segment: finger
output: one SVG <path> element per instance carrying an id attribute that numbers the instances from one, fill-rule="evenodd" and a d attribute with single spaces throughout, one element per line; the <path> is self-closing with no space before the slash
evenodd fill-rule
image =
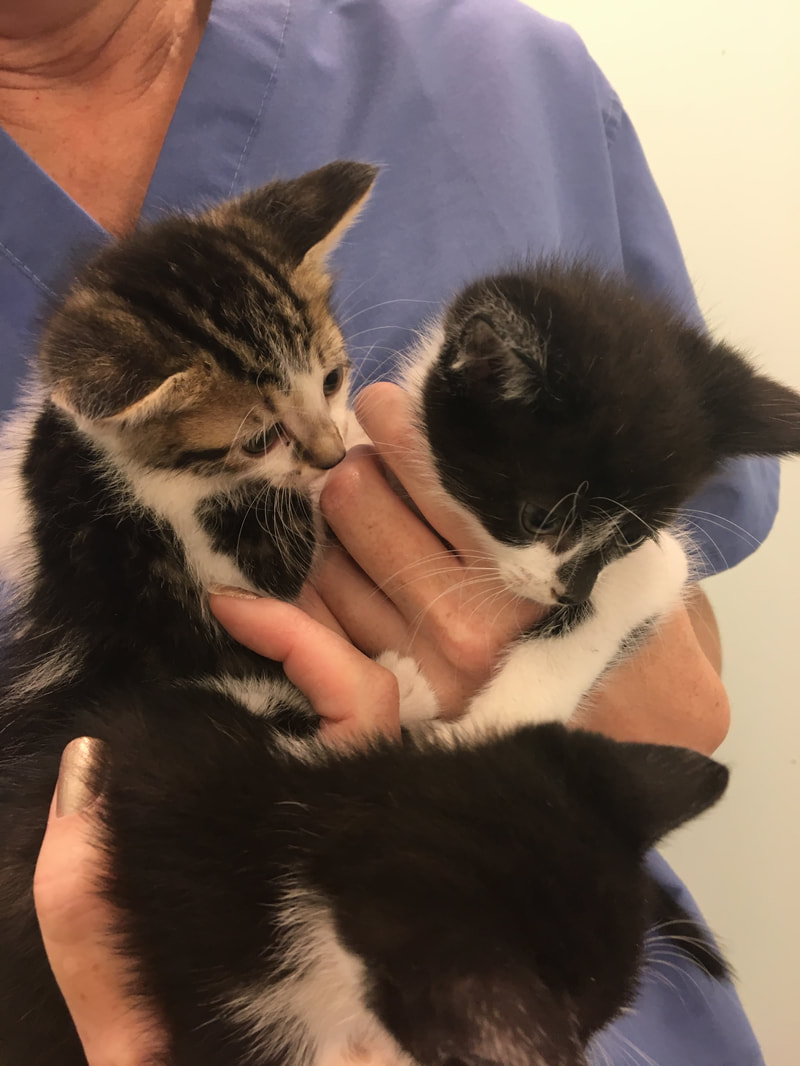
<path id="1" fill-rule="evenodd" d="M 458 551 L 467 567 L 472 559 L 480 561 L 489 558 L 481 538 L 470 526 L 468 521 L 449 501 L 433 471 L 429 449 L 416 425 L 417 417 L 408 394 L 396 385 L 381 382 L 363 389 L 356 400 L 356 414 L 360 423 L 373 441 L 381 460 L 390 468 L 426 519 L 441 536 Z"/>
<path id="2" fill-rule="evenodd" d="M 111 937 L 116 917 L 111 907 L 96 890 L 102 875 L 102 852 L 95 846 L 96 826 L 93 821 L 93 797 L 86 791 L 85 778 L 91 764 L 94 741 L 80 737 L 65 748 L 58 785 L 37 864 L 34 881 L 34 898 L 44 945 L 52 969 L 81 1040 L 89 1066 L 141 1066 L 146 1062 L 155 1062 L 164 1038 L 156 1020 L 126 994 L 130 975 Z"/>
<path id="3" fill-rule="evenodd" d="M 315 587 L 307 584 L 302 590 L 300 595 L 295 602 L 295 605 L 311 618 L 324 625 L 343 638 L 348 640 L 348 634 Z"/>
<path id="4" fill-rule="evenodd" d="M 333 547 L 327 553 L 314 576 L 315 586 L 319 596 L 354 645 L 367 655 L 375 656 L 388 649 L 405 652 L 408 639 L 408 626 L 399 611 L 342 549 Z"/>
<path id="5" fill-rule="evenodd" d="M 494 565 L 464 567 L 456 554 L 448 550 L 434 532 L 398 498 L 386 481 L 374 457 L 364 452 L 342 463 L 332 473 L 322 493 L 321 505 L 328 521 L 347 552 L 400 612 L 409 630 L 404 641 L 391 645 L 402 652 L 411 647 L 419 634 L 446 647 L 461 661 L 464 657 L 461 650 L 479 644 L 489 649 L 490 655 L 540 616 L 544 608 L 514 596 L 502 583 Z M 327 587 L 323 597 L 356 642 L 361 643 L 360 630 L 350 628 L 330 598 L 336 593 Z M 342 610 L 347 613 L 347 603 L 341 603 Z"/>
<path id="6" fill-rule="evenodd" d="M 292 605 L 269 599 L 243 600 L 212 595 L 210 603 L 215 616 L 234 638 L 253 650 L 282 664 L 287 677 L 307 697 L 317 713 L 326 720 L 327 728 L 343 736 L 379 731 L 394 734 L 399 733 L 399 706 L 397 682 L 391 673 L 365 657 L 345 639 Z"/>
<path id="7" fill-rule="evenodd" d="M 388 484 L 374 456 L 363 452 L 347 460 L 331 473 L 322 494 L 321 504 L 325 517 L 344 548 L 374 583 L 394 604 L 408 623 L 416 624 L 434 600 L 452 593 L 464 580 L 464 569 L 457 557 L 423 521 L 409 509 Z"/>

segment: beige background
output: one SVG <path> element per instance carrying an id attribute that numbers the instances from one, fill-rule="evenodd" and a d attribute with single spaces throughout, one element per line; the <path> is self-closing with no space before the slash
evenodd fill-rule
<path id="1" fill-rule="evenodd" d="M 800 388 L 800 4 L 795 0 L 554 0 L 530 0 L 533 7 L 576 28 L 622 98 L 634 122 L 677 229 L 702 308 L 713 330 L 752 352 L 769 372 Z M 796 1066 L 800 1061 L 800 828 L 800 701 L 798 681 L 800 662 L 800 462 L 784 463 L 781 511 L 767 546 L 738 568 L 706 583 L 721 624 L 725 657 L 724 674 L 733 705 L 733 728 L 719 755 L 734 769 L 731 788 L 721 807 L 672 841 L 665 851 L 700 902 L 712 926 L 718 931 L 739 974 L 739 989 L 770 1066 Z"/>

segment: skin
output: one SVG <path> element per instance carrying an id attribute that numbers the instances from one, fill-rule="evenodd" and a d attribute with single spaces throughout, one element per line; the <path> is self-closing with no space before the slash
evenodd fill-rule
<path id="1" fill-rule="evenodd" d="M 0 0 L 0 123 L 17 142 L 64 190 L 108 231 L 118 236 L 130 231 L 136 223 L 173 112 L 200 41 L 210 7 L 210 0 L 40 0 L 28 3 Z"/>
<path id="2" fill-rule="evenodd" d="M 537 611 L 486 582 L 478 602 L 469 534 L 419 481 L 413 460 L 415 441 L 402 393 L 382 384 L 361 398 L 360 417 L 377 450 L 353 454 L 332 473 L 323 497 L 323 509 L 343 548 L 331 553 L 303 601 L 307 614 L 281 604 L 216 597 L 213 609 L 236 637 L 265 654 L 285 662 L 287 672 L 322 714 L 333 741 L 374 729 L 397 731 L 397 691 L 394 679 L 362 654 L 389 647 L 414 652 L 449 713 L 454 714 L 485 679 L 504 646 Z M 202 35 L 211 0 L 0 0 L 0 123 L 44 170 L 111 234 L 122 235 L 134 228 L 173 112 Z M 52 810 L 36 876 L 35 893 L 42 931 L 54 971 L 83 1040 L 90 1066 L 142 1066 L 159 1046 L 157 1019 L 139 1016 L 122 991 L 124 975 L 107 942 L 114 919 L 94 892 L 99 860 L 91 845 L 91 796 L 83 806 Z M 729 709 L 718 674 L 719 642 L 710 606 L 698 589 L 637 655 L 611 674 L 583 712 L 582 724 L 618 738 L 678 743 L 710 754 L 727 732 Z M 435 533 L 398 498 L 383 475 L 384 464 L 401 480 Z M 67 759 L 66 776 L 81 774 Z"/>

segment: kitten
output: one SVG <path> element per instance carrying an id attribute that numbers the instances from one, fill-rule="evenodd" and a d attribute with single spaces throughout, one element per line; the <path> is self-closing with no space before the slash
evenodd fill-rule
<path id="1" fill-rule="evenodd" d="M 6 531 L 6 568 L 18 600 L 13 623 L 25 637 L 6 653 L 7 700 L 76 686 L 91 693 L 143 682 L 184 680 L 233 693 L 262 713 L 273 701 L 302 711 L 303 701 L 262 659 L 228 639 L 209 618 L 206 589 L 228 584 L 290 600 L 297 595 L 313 564 L 325 532 L 315 504 L 325 473 L 345 455 L 349 361 L 329 306 L 330 283 L 324 261 L 361 207 L 376 176 L 374 167 L 342 164 L 289 183 L 276 183 L 196 219 L 173 217 L 101 252 L 57 309 L 44 334 L 34 395 L 7 431 L 5 518 L 18 526 Z"/>
<path id="2" fill-rule="evenodd" d="M 393 1066 L 583 1066 L 587 1043 L 634 996 L 650 926 L 661 922 L 715 978 L 726 972 L 714 945 L 647 873 L 644 854 L 661 836 L 714 804 L 725 788 L 727 772 L 708 758 L 678 749 L 623 744 L 553 725 L 523 726 L 507 737 L 489 721 L 481 744 L 422 733 L 346 751 L 329 750 L 314 734 L 311 710 L 274 665 L 233 643 L 208 613 L 205 593 L 210 584 L 234 584 L 291 600 L 313 567 L 324 531 L 315 505 L 321 479 L 344 452 L 347 359 L 331 312 L 325 259 L 368 195 L 376 171 L 361 164 L 337 163 L 289 182 L 279 182 L 194 218 L 170 218 L 104 250 L 82 274 L 44 332 L 37 387 L 7 432 L 4 514 L 12 525 L 6 561 L 14 598 L 5 621 L 0 726 L 0 1057 L 1 1066 L 80 1066 L 85 1060 L 44 956 L 32 903 L 32 876 L 62 749 L 76 735 L 98 735 L 107 745 L 97 773 L 109 870 L 105 892 L 123 913 L 118 945 L 131 960 L 134 990 L 160 1006 L 170 1066 L 325 1066 L 363 1053 Z"/>
<path id="3" fill-rule="evenodd" d="M 489 721 L 504 729 L 526 722 L 569 719 L 601 673 L 679 602 L 692 568 L 692 545 L 681 510 L 720 463 L 741 455 L 781 455 L 800 452 L 800 395 L 755 371 L 742 355 L 687 323 L 664 303 L 644 297 L 626 281 L 585 264 L 550 261 L 475 282 L 459 294 L 407 363 L 405 383 L 412 395 L 432 480 L 459 511 L 505 584 L 519 595 L 550 606 L 545 619 L 511 649 L 493 677 L 472 702 L 460 730 L 480 733 Z M 404 717 L 413 722 L 426 683 L 405 684 L 413 695 Z"/>

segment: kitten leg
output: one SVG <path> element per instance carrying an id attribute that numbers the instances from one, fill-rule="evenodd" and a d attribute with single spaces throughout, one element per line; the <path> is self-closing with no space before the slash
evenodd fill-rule
<path id="1" fill-rule="evenodd" d="M 605 670 L 620 654 L 626 641 L 640 627 L 664 615 L 677 605 L 688 576 L 687 556 L 678 539 L 670 533 L 661 532 L 656 540 L 649 540 L 633 551 L 608 565 L 599 577 L 591 601 L 591 616 L 561 635 L 537 635 L 518 642 L 488 684 L 477 694 L 459 725 L 469 732 L 486 729 L 512 729 L 519 725 L 551 720 L 567 721 L 575 711 L 581 699 Z"/>

